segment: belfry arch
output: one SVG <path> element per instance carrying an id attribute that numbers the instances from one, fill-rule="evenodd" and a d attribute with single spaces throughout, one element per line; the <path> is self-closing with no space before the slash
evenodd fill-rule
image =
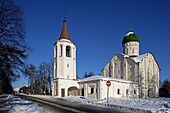
<path id="1" fill-rule="evenodd" d="M 66 57 L 71 57 L 71 47 L 70 46 L 66 46 Z"/>
<path id="2" fill-rule="evenodd" d="M 73 96 L 78 96 L 79 95 L 79 91 L 77 87 L 73 86 L 71 87 L 69 87 L 68 90 L 68 96 L 72 95 Z"/>

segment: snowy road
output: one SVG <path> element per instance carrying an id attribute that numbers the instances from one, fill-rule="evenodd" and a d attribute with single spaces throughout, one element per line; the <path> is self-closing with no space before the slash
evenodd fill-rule
<path id="1" fill-rule="evenodd" d="M 37 105 L 37 104 L 30 101 L 23 100 L 18 97 L 10 95 L 6 96 L 6 98 L 2 98 L 4 97 L 0 96 L 0 113 L 54 113 L 54 112 L 44 107 Z"/>
<path id="2" fill-rule="evenodd" d="M 133 113 L 170 113 L 170 98 L 155 98 L 143 99 L 123 98 L 119 99 L 113 98 L 109 98 L 109 103 L 107 103 L 106 99 L 96 99 L 79 96 L 73 96 L 65 97 L 63 98 L 54 96 L 34 95 L 19 95 L 26 99 L 30 99 L 28 100 L 24 100 L 18 97 L 14 96 L 11 95 L 4 98 L 0 94 L 0 113 L 81 113 L 85 112 L 92 113 L 124 113 L 128 111 L 128 112 Z"/>
<path id="3" fill-rule="evenodd" d="M 59 111 L 59 113 L 128 113 L 128 112 L 116 109 L 103 107 L 99 106 L 87 105 L 88 104 L 76 103 L 68 102 L 67 100 L 67 102 L 61 99 L 57 98 L 58 99 L 52 98 L 44 98 L 28 96 L 23 96 L 22 98 L 28 99 L 35 102 L 39 104 L 42 104 L 43 106 L 48 108 L 51 109 L 56 112 Z"/>

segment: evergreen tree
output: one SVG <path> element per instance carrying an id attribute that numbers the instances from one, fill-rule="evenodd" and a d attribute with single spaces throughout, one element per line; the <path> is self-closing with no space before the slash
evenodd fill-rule
<path id="1" fill-rule="evenodd" d="M 170 97 L 170 80 L 167 79 L 163 81 L 162 85 L 159 90 L 159 96 L 162 97 Z"/>

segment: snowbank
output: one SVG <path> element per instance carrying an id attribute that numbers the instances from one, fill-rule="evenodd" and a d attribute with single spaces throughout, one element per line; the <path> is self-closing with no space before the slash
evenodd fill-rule
<path id="1" fill-rule="evenodd" d="M 9 99 L 7 104 L 3 105 L 5 106 L 0 106 L 4 109 L 0 109 L 0 112 L 17 113 L 53 113 L 53 112 L 43 107 L 37 105 L 37 104 L 30 101 L 23 100 L 18 97 L 17 97 L 10 95 L 9 94 L 8 99 Z"/>
<path id="2" fill-rule="evenodd" d="M 115 107 L 120 109 L 129 110 L 135 112 L 144 112 L 151 113 L 149 112 L 158 113 L 170 113 L 170 98 L 156 98 L 142 99 L 126 98 L 116 99 L 118 98 L 109 98 L 109 100 L 108 104 L 106 99 L 95 99 L 89 98 L 78 96 L 70 96 L 63 98 L 67 101 L 72 102 L 80 102 L 80 103 L 96 105 L 100 106 Z"/>
<path id="3" fill-rule="evenodd" d="M 96 106 L 110 107 L 120 109 L 134 113 L 170 113 L 170 98 L 153 98 L 145 99 L 127 98 L 109 98 L 108 104 L 106 99 L 99 99 L 89 98 L 81 96 L 70 96 L 62 98 L 61 97 L 53 96 L 35 95 L 28 95 L 31 96 L 37 97 L 41 98 L 52 99 L 57 101 L 58 99 L 66 102 L 79 103 L 88 104 Z"/>

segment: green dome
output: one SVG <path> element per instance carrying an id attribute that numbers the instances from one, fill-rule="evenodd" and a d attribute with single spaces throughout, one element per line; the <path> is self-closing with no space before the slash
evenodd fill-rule
<path id="1" fill-rule="evenodd" d="M 122 41 L 122 45 L 126 44 L 125 43 L 134 41 L 135 42 L 139 42 L 140 44 L 140 39 L 139 38 L 134 32 L 130 31 L 124 38 Z"/>

